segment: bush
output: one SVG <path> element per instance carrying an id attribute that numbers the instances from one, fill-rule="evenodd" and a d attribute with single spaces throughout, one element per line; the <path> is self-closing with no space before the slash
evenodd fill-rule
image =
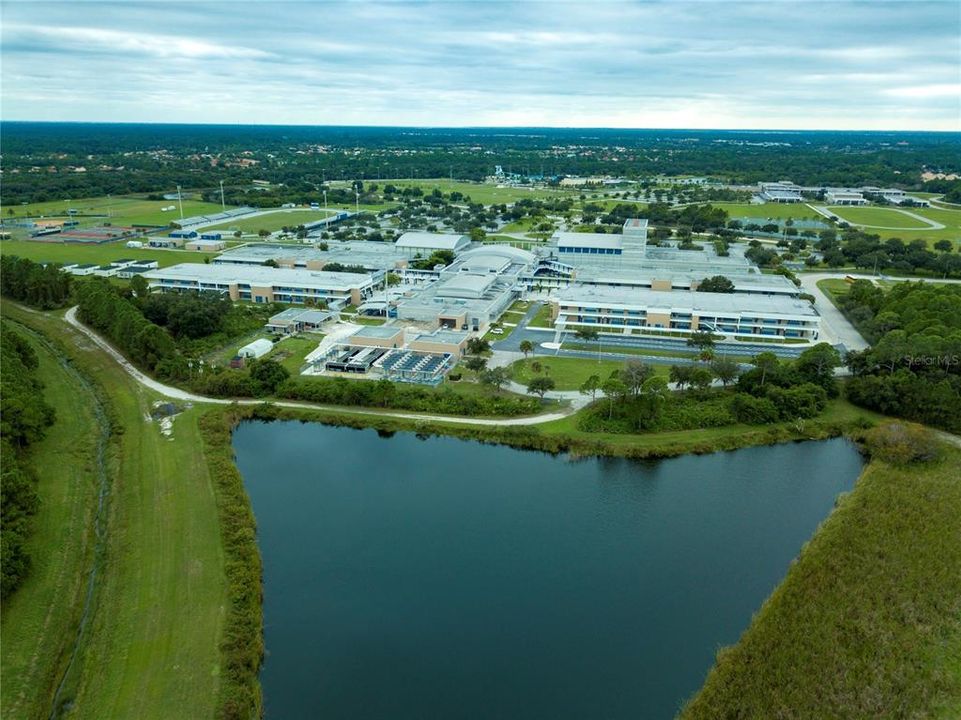
<path id="1" fill-rule="evenodd" d="M 939 445 L 935 436 L 922 426 L 909 423 L 889 423 L 869 430 L 865 435 L 865 444 L 872 457 L 894 465 L 906 465 L 914 463 L 928 462 L 936 459 L 939 453 Z"/>
<path id="2" fill-rule="evenodd" d="M 731 411 L 738 422 L 757 425 L 773 423 L 779 420 L 780 414 L 774 403 L 769 398 L 757 397 L 744 393 L 737 393 L 731 401 Z"/>

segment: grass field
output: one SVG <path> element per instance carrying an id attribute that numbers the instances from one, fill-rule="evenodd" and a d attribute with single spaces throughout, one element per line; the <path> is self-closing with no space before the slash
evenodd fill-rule
<path id="1" fill-rule="evenodd" d="M 512 366 L 513 378 L 516 382 L 526 385 L 533 377 L 547 376 L 554 380 L 556 385 L 556 390 L 578 390 L 591 375 L 598 375 L 602 381 L 608 378 L 614 372 L 624 367 L 624 361 L 603 360 L 562 357 L 542 356 L 535 356 L 515 362 Z M 657 375 L 667 378 L 669 367 L 662 365 L 652 365 Z M 534 372 L 530 367 L 535 361 L 543 367 L 540 373 Z"/>
<path id="2" fill-rule="evenodd" d="M 294 209 L 286 209 L 259 216 L 234 220 L 221 224 L 204 228 L 204 232 L 217 231 L 240 231 L 244 233 L 256 233 L 263 229 L 271 232 L 278 231 L 285 227 L 295 227 L 302 224 L 322 219 L 334 214 L 333 211 Z"/>
<path id="3" fill-rule="evenodd" d="M 96 462 L 98 441 L 103 430 L 93 409 L 98 399 L 78 374 L 62 366 L 53 350 L 26 332 L 40 360 L 38 376 L 45 386 L 44 397 L 56 410 L 57 420 L 33 451 L 30 462 L 37 475 L 41 503 L 27 547 L 34 563 L 22 587 L 3 604 L 0 626 L 3 641 L 0 656 L 0 703 L 6 718 L 48 718 L 55 689 L 66 666 L 82 612 L 88 570 L 93 557 L 94 537 L 94 513 L 97 505 L 98 477 Z"/>
<path id="4" fill-rule="evenodd" d="M 445 179 L 405 180 L 385 180 L 378 183 L 382 189 L 385 184 L 392 184 L 398 188 L 411 187 L 419 187 L 427 194 L 435 188 L 446 194 L 456 191 L 470 197 L 472 201 L 488 205 L 492 204 L 511 203 L 521 199 L 541 199 L 559 197 L 577 197 L 580 193 L 572 191 L 545 189 L 530 189 L 511 187 L 498 187 L 492 184 L 455 181 Z"/>
<path id="5" fill-rule="evenodd" d="M 910 217 L 894 209 L 883 207 L 868 207 L 828 206 L 828 211 L 840 218 L 852 224 L 901 229 L 924 229 L 929 227 L 920 221 Z"/>
<path id="6" fill-rule="evenodd" d="M 175 418 L 172 440 L 162 436 L 156 424 L 144 420 L 154 397 L 139 386 L 109 358 L 56 317 L 22 312 L 7 302 L 3 311 L 61 341 L 80 368 L 103 387 L 105 396 L 124 431 L 113 444 L 110 466 L 112 481 L 108 520 L 106 559 L 96 595 L 96 610 L 81 648 L 70 695 L 75 699 L 71 718 L 208 718 L 213 716 L 218 696 L 221 631 L 225 609 L 225 576 L 217 507 L 202 449 L 197 424 L 201 409 L 190 409 Z M 4 652 L 9 652 L 8 638 L 4 637 Z"/>
<path id="7" fill-rule="evenodd" d="M 297 375 L 305 363 L 305 358 L 307 354 L 316 349 L 325 336 L 323 334 L 313 333 L 284 339 L 276 345 L 274 351 L 270 354 L 269 358 L 278 362 L 288 370 L 292 376 Z"/>
<path id="8" fill-rule="evenodd" d="M 0 242 L 0 253 L 20 256 L 38 262 L 53 262 L 63 264 L 71 262 L 105 264 L 111 261 L 127 258 L 142 260 L 156 260 L 161 267 L 187 262 L 203 263 L 205 257 L 210 258 L 210 253 L 177 250 L 133 249 L 127 248 L 124 241 L 120 241 L 96 245 L 69 244 L 23 240 L 9 240 Z"/>
<path id="9" fill-rule="evenodd" d="M 134 196 L 120 196 L 109 198 L 105 197 L 41 202 L 11 207 L 15 213 L 12 217 L 8 213 L 8 208 L 4 208 L 3 219 L 30 217 L 67 217 L 67 209 L 77 210 L 79 214 L 75 219 L 80 221 L 81 226 L 93 224 L 99 225 L 106 221 L 118 225 L 144 224 L 149 225 L 166 225 L 180 219 L 180 208 L 177 200 L 153 201 Z M 183 200 L 183 217 L 222 212 L 221 204 L 193 200 Z M 175 206 L 175 210 L 162 212 L 161 208 Z"/>
<path id="10" fill-rule="evenodd" d="M 759 220 L 769 219 L 782 220 L 789 218 L 798 219 L 825 219 L 803 203 L 790 204 L 774 203 L 755 204 L 747 203 L 710 203 L 727 211 L 730 218 L 755 218 Z"/>
<path id="11" fill-rule="evenodd" d="M 704 686 L 682 713 L 683 720 L 729 717 L 784 718 L 956 718 L 961 716 L 961 539 L 957 518 L 961 517 L 961 451 L 945 448 L 946 457 L 931 465 L 900 468 L 873 461 L 850 492 L 826 520 L 735 646 L 720 651 Z"/>

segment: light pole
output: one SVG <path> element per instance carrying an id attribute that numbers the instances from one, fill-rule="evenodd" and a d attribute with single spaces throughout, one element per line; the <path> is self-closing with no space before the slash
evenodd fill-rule
<path id="1" fill-rule="evenodd" d="M 326 212 L 328 208 L 327 199 L 327 189 L 323 190 L 324 203 L 324 207 L 325 211 Z"/>
<path id="2" fill-rule="evenodd" d="M 224 191 L 223 180 L 220 180 L 220 191 L 222 203 L 222 208 L 225 212 L 225 200 Z"/>
<path id="3" fill-rule="evenodd" d="M 180 215 L 180 219 L 183 220 L 184 218 L 182 203 L 182 197 L 181 186 L 177 185 L 178 200 L 179 206 Z"/>

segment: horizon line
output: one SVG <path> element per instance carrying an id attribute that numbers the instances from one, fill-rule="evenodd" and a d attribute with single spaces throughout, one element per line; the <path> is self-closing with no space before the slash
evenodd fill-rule
<path id="1" fill-rule="evenodd" d="M 659 126 L 633 127 L 601 126 L 526 125 L 383 125 L 369 124 L 251 123 L 151 121 L 125 120 L 56 120 L 10 119 L 0 118 L 0 123 L 91 125 L 133 125 L 223 127 L 333 128 L 424 130 L 550 130 L 587 131 L 592 130 L 615 131 L 659 131 L 732 133 L 737 132 L 776 133 L 861 133 L 868 134 L 891 133 L 924 133 L 954 135 L 961 135 L 961 129 L 953 130 L 898 128 L 874 129 L 828 128 L 766 128 L 762 127 L 706 128 Z"/>

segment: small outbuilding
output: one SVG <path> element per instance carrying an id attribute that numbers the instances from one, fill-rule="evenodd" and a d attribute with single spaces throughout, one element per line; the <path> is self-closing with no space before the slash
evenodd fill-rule
<path id="1" fill-rule="evenodd" d="M 254 341 L 244 346 L 238 350 L 238 356 L 249 359 L 261 358 L 270 352 L 273 348 L 274 344 L 269 339 L 262 338 Z"/>

